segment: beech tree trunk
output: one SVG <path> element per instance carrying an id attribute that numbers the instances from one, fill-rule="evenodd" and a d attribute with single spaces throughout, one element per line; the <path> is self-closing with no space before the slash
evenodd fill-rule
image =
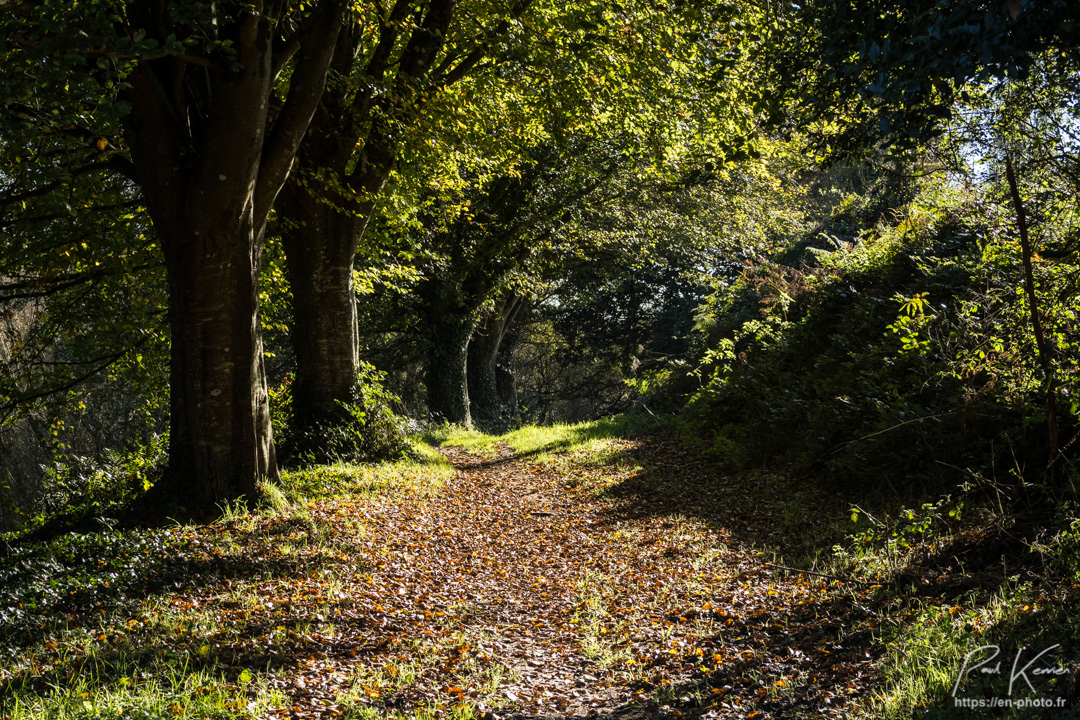
<path id="1" fill-rule="evenodd" d="M 222 504 L 242 498 L 254 503 L 260 478 L 278 479 L 278 471 L 270 421 L 258 303 L 258 277 L 266 221 L 270 208 L 286 180 L 302 138 L 322 94 L 336 36 L 344 20 L 345 0 L 321 0 L 289 30 L 294 46 L 275 58 L 275 43 L 287 23 L 260 2 L 241 10 L 225 6 L 207 6 L 209 32 L 231 43 L 232 62 L 224 63 L 217 56 L 163 57 L 140 61 L 129 77 L 124 95 L 132 110 L 125 118 L 125 136 L 131 150 L 132 174 L 139 184 L 163 250 L 169 293 L 171 338 L 169 467 L 155 490 L 189 516 L 206 517 L 219 513 Z M 186 29 L 168 2 L 129 5 L 130 27 L 163 43 Z M 275 94 L 276 75 L 289 57 L 292 63 L 288 91 L 282 103 Z"/>
<path id="2" fill-rule="evenodd" d="M 472 416 L 477 425 L 486 431 L 495 432 L 504 430 L 512 420 L 509 415 L 516 414 L 516 391 L 513 387 L 513 352 L 508 358 L 501 352 L 509 332 L 517 320 L 524 304 L 524 298 L 513 293 L 504 293 L 477 327 L 469 341 L 467 374 Z M 499 382 L 500 374 L 499 370 L 500 358 L 504 363 L 509 359 L 509 375 L 503 370 L 503 388 Z M 511 411 L 511 401 L 515 410 Z"/>
<path id="3" fill-rule="evenodd" d="M 305 442 L 317 443 L 320 424 L 346 420 L 339 411 L 337 401 L 351 400 L 359 361 L 356 297 L 352 280 L 353 262 L 360 242 L 397 157 L 399 129 L 394 127 L 391 116 L 402 111 L 397 93 L 404 86 L 414 106 L 405 109 L 407 115 L 417 113 L 422 102 L 413 96 L 414 88 L 431 72 L 448 30 L 456 5 L 452 0 L 434 0 L 428 4 L 419 26 L 411 28 L 404 20 L 413 10 L 409 3 L 397 2 L 380 24 L 377 43 L 361 73 L 353 66 L 370 38 L 359 23 L 338 34 L 331 63 L 336 82 L 329 87 L 314 116 L 298 158 L 302 172 L 318 171 L 318 176 L 302 180 L 294 173 L 276 207 L 284 225 L 282 235 L 294 305 L 293 337 L 296 365 L 293 399 L 295 435 Z M 460 66 L 463 75 L 477 61 Z M 441 81 L 454 81 L 461 75 L 453 75 Z"/>
<path id="4" fill-rule="evenodd" d="M 186 508 L 203 513 L 236 498 L 256 499 L 258 478 L 278 479 L 278 472 L 270 421 L 257 302 L 258 267 L 251 227 L 194 231 L 186 238 L 170 238 L 166 264 L 170 298 L 171 354 L 170 381 L 170 461 L 167 482 L 173 498 Z"/>
<path id="5" fill-rule="evenodd" d="M 498 349 L 502 339 L 501 318 L 496 311 L 488 315 L 475 330 L 468 344 L 467 383 L 471 415 L 476 425 L 481 429 L 488 432 L 498 432 L 501 428 L 500 405 L 496 381 L 495 368 Z"/>
<path id="6" fill-rule="evenodd" d="M 316 433 L 320 424 L 337 422 L 341 415 L 339 403 L 352 400 L 359 358 L 356 297 L 353 280 L 353 261 L 356 245 L 368 217 L 349 214 L 321 202 L 310 194 L 296 192 L 296 187 L 288 186 L 278 201 L 278 211 L 292 221 L 282 234 L 293 303 L 294 321 L 291 334 L 296 363 L 296 373 L 293 387 L 294 429 L 300 439 Z"/>
<path id="7" fill-rule="evenodd" d="M 476 322 L 470 314 L 446 312 L 432 315 L 427 318 L 425 378 L 429 414 L 433 419 L 462 424 L 472 428 L 467 377 L 468 344 Z"/>

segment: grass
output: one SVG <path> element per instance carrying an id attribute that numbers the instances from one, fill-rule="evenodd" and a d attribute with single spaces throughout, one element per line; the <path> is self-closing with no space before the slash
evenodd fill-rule
<path id="1" fill-rule="evenodd" d="M 643 428 L 640 421 L 626 415 L 575 424 L 557 424 L 546 426 L 524 426 L 501 435 L 492 435 L 459 426 L 444 426 L 427 430 L 419 436 L 428 443 L 435 446 L 452 445 L 481 456 L 494 457 L 502 445 L 510 448 L 520 455 L 531 456 L 538 462 L 548 462 L 557 454 L 568 454 L 596 465 L 607 464 L 625 448 L 625 439 Z"/>
<path id="2" fill-rule="evenodd" d="M 974 506 L 965 522 L 939 523 L 941 503 L 925 503 L 920 510 L 905 511 L 901 516 L 933 528 L 923 536 L 906 531 L 912 525 L 895 524 L 881 510 L 872 534 L 864 530 L 851 534 L 832 554 L 825 566 L 829 572 L 877 581 L 864 603 L 875 611 L 880 629 L 876 641 L 883 650 L 876 663 L 882 683 L 868 710 L 868 717 L 902 720 L 918 715 L 937 718 L 970 717 L 974 711 L 956 705 L 956 700 L 992 698 L 1014 703 L 1012 707 L 997 707 L 990 716 L 1008 718 L 1031 718 L 1033 710 L 1016 702 L 1076 702 L 1075 691 L 1069 689 L 1068 677 L 1077 673 L 1076 657 L 1080 647 L 1080 622 L 1075 619 L 1076 578 L 1071 574 L 1074 540 L 1069 530 L 1059 532 L 1046 544 L 1022 540 L 1023 529 L 1013 526 L 999 535 L 993 528 L 1014 522 L 997 507 L 980 514 Z M 1033 685 L 1018 681 L 1010 693 L 1009 684 L 1015 658 L 1022 657 L 1019 667 L 1056 644 L 1057 648 L 1032 667 Z M 964 672 L 990 652 L 977 652 L 986 645 L 1001 650 L 998 659 L 983 672 Z M 1056 717 L 1077 717 L 1074 710 Z M 1049 528 L 1038 531 L 1045 537 Z"/>
<path id="3" fill-rule="evenodd" d="M 612 601 L 615 594 L 611 578 L 597 572 L 589 571 L 577 583 L 577 601 L 579 609 L 575 619 L 585 634 L 581 642 L 581 649 L 584 656 L 594 662 L 599 669 L 606 670 L 612 666 L 632 659 L 632 655 L 628 647 L 617 647 L 617 637 L 602 625 L 603 619 L 611 617 L 613 608 Z M 637 678 L 628 676 L 625 680 L 630 681 Z"/>
<path id="4" fill-rule="evenodd" d="M 942 600 L 913 598 L 888 615 L 895 626 L 881 638 L 887 650 L 880 663 L 885 682 L 883 691 L 874 703 L 874 715 L 883 718 L 910 718 L 915 713 L 929 712 L 933 717 L 967 717 L 970 711 L 954 707 L 953 692 L 957 698 L 999 698 L 1054 703 L 1072 700 L 1067 679 L 1076 672 L 1076 658 L 1080 645 L 1080 623 L 1076 621 L 1075 609 L 1069 610 L 1053 597 L 1055 590 L 1052 577 L 1037 583 L 1002 582 L 998 587 L 980 587 L 959 598 Z M 1030 686 L 1019 676 L 1009 694 L 1014 670 L 1025 666 L 1045 649 L 1049 652 L 1029 670 Z M 995 717 L 1024 718 L 1033 716 L 1030 707 L 999 708 Z M 983 670 L 969 671 L 997 650 L 998 657 Z M 1074 706 L 1069 712 L 1059 717 L 1076 717 Z M 1046 673 L 1061 670 L 1062 675 Z"/>
<path id="5" fill-rule="evenodd" d="M 483 458 L 495 458 L 501 450 L 507 448 L 535 463 L 546 465 L 563 475 L 565 486 L 573 488 L 581 487 L 597 495 L 602 495 L 626 479 L 642 472 L 644 468 L 631 454 L 633 443 L 627 439 L 642 431 L 644 421 L 628 416 L 615 417 L 574 424 L 556 424 L 548 426 L 524 426 L 500 435 L 487 434 L 476 430 L 450 425 L 430 429 L 419 435 L 419 439 L 432 446 L 456 446 Z"/>
<path id="6" fill-rule="evenodd" d="M 281 485 L 265 485 L 263 507 L 252 513 L 241 503 L 222 508 L 222 517 L 211 526 L 175 526 L 167 529 L 62 535 L 49 540 L 16 545 L 0 562 L 0 717 L 4 720 L 142 720 L 264 717 L 285 702 L 284 694 L 270 686 L 274 665 L 297 645 L 333 636 L 334 604 L 360 569 L 349 563 L 353 543 L 364 534 L 330 538 L 322 529 L 320 513 L 350 514 L 358 505 L 408 496 L 411 502 L 424 502 L 454 473 L 450 465 L 430 446 L 414 441 L 408 457 L 376 465 L 332 464 L 284 473 Z M 312 610 L 300 621 L 280 624 L 268 600 L 291 596 L 308 601 Z"/>
<path id="7" fill-rule="evenodd" d="M 282 699 L 251 671 L 227 672 L 218 671 L 216 646 L 229 639 L 225 627 L 213 617 L 199 616 L 182 607 L 178 599 L 157 596 L 138 604 L 119 603 L 90 620 L 73 613 L 51 622 L 46 618 L 33 624 L 41 639 L 23 644 L 19 658 L 8 665 L 0 676 L 4 686 L 0 698 L 0 717 L 53 719 L 130 718 L 213 718 L 258 717 Z"/>
<path id="8" fill-rule="evenodd" d="M 374 464 L 335 463 L 308 467 L 283 473 L 282 485 L 285 495 L 302 502 L 345 496 L 398 495 L 403 493 L 421 497 L 429 497 L 447 480 L 453 476 L 453 467 L 427 442 L 409 439 L 409 452 L 400 459 Z"/>

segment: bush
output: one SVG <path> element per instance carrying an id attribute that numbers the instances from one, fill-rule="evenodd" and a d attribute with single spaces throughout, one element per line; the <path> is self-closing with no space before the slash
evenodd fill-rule
<path id="1" fill-rule="evenodd" d="M 965 471 L 994 476 L 995 469 L 1014 467 L 1017 458 L 1035 473 L 1047 463 L 1041 380 L 1026 301 L 1018 286 L 1023 273 L 998 210 L 943 182 L 928 182 L 915 200 L 891 214 L 891 221 L 857 231 L 857 240 L 832 252 L 814 250 L 814 266 L 793 267 L 774 261 L 749 268 L 738 281 L 716 293 L 699 312 L 698 345 L 703 386 L 689 403 L 683 418 L 722 462 L 733 468 L 750 468 L 768 460 L 826 472 L 832 479 L 864 482 L 867 477 L 940 486 L 940 479 Z M 1075 387 L 1078 383 L 1075 325 L 1076 263 L 1071 261 L 1041 264 L 1036 270 L 1057 368 L 1062 436 L 1072 437 L 1076 429 Z"/>
<path id="2" fill-rule="evenodd" d="M 284 464 L 317 464 L 329 462 L 372 462 L 400 455 L 408 447 L 405 439 L 404 420 L 392 410 L 392 405 L 399 404 L 398 398 L 383 388 L 385 374 L 362 362 L 349 401 L 339 401 L 319 420 L 303 431 L 298 430 L 294 421 L 292 393 L 293 375 L 288 376 L 285 382 L 270 391 L 272 423 L 280 461 Z"/>

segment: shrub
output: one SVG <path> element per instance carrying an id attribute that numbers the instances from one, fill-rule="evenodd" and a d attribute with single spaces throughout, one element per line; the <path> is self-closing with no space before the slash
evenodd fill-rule
<path id="1" fill-rule="evenodd" d="M 391 408 L 400 401 L 382 386 L 386 374 L 365 363 L 361 363 L 349 401 L 340 401 L 306 431 L 299 432 L 294 421 L 291 374 L 280 386 L 271 390 L 271 417 L 280 460 L 284 463 L 316 464 L 328 462 L 367 462 L 385 459 L 399 455 L 407 448 L 403 420 Z"/>
<path id="2" fill-rule="evenodd" d="M 1019 285 L 1021 270 L 999 210 L 944 182 L 928 182 L 915 200 L 891 214 L 891 222 L 856 231 L 856 240 L 833 251 L 814 250 L 815 266 L 790 267 L 774 260 L 748 269 L 736 282 L 714 295 L 699 312 L 697 348 L 703 385 L 689 403 L 683 418 L 728 467 L 743 468 L 774 460 L 827 472 L 832 479 L 862 482 L 868 477 L 918 483 L 941 478 L 959 469 L 988 475 L 1026 460 L 1030 469 L 1046 466 L 1041 372 L 1031 334 L 1029 311 Z M 1077 361 L 1075 327 L 1076 263 L 1069 260 L 1037 266 L 1044 316 L 1057 367 L 1062 434 L 1071 437 L 1076 429 Z"/>

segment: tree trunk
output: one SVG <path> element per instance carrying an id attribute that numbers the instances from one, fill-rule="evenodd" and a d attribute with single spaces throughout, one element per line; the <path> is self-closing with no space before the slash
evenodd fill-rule
<path id="1" fill-rule="evenodd" d="M 474 421 L 485 431 L 495 432 L 504 430 L 508 424 L 509 402 L 516 410 L 516 393 L 513 387 L 513 352 L 509 355 L 510 375 L 506 376 L 505 368 L 506 356 L 501 352 L 509 330 L 514 326 L 524 302 L 523 298 L 513 293 L 505 293 L 474 331 L 468 346 L 468 392 Z M 503 386 L 500 389 L 500 357 L 504 361 Z M 509 389 L 505 386 L 509 380 Z"/>
<path id="2" fill-rule="evenodd" d="M 477 426 L 487 432 L 497 432 L 502 430 L 500 407 L 495 371 L 498 349 L 502 339 L 502 318 L 498 307 L 480 323 L 470 339 L 468 346 L 467 383 L 471 414 Z"/>
<path id="3" fill-rule="evenodd" d="M 257 302 L 257 265 L 250 228 L 228 231 L 223 229 L 195 231 L 186 242 L 178 237 L 169 241 L 166 266 L 170 295 L 171 357 L 170 450 L 165 490 L 184 508 L 198 514 L 211 514 L 218 505 L 241 497 L 253 502 L 258 493 L 257 483 L 260 477 L 279 478 L 270 421 Z"/>
<path id="4" fill-rule="evenodd" d="M 404 109 L 405 119 L 415 115 L 424 101 L 413 95 L 416 86 L 428 75 L 443 44 L 456 6 L 452 0 L 429 2 L 419 27 L 412 29 L 400 53 L 392 51 L 400 43 L 410 5 L 397 2 L 389 18 L 381 19 L 377 45 L 372 51 L 359 82 L 354 78 L 356 58 L 366 54 L 371 37 L 359 23 L 338 34 L 331 63 L 337 82 L 329 87 L 317 110 L 297 160 L 304 172 L 318 173 L 301 181 L 294 173 L 276 207 L 285 227 L 282 234 L 294 305 L 295 321 L 293 331 L 296 365 L 293 397 L 295 434 L 300 440 L 317 444 L 320 424 L 346 420 L 338 410 L 338 402 L 352 399 L 359 358 L 356 300 L 352 279 L 354 256 L 397 157 L 399 128 L 394 126 L 393 117 Z M 401 106 L 400 87 L 408 87 L 409 105 Z M 318 455 L 318 446 L 307 448 Z"/>
<path id="5" fill-rule="evenodd" d="M 1047 349 L 1035 287 L 1032 263 L 1033 253 L 1029 235 L 1025 208 L 1019 189 L 1011 155 L 1006 155 L 1005 166 L 1007 180 L 1016 215 L 1022 253 L 1022 261 L 1025 279 L 1025 292 L 1028 302 L 1034 337 L 1039 361 L 1044 373 L 1044 402 L 1046 410 L 1046 423 L 1050 456 L 1048 470 L 1053 478 L 1054 467 L 1059 451 L 1059 432 L 1056 411 L 1056 383 L 1053 362 Z"/>
<path id="6" fill-rule="evenodd" d="M 279 199 L 279 213 L 290 220 L 282 236 L 293 302 L 294 320 L 291 334 L 296 363 L 296 373 L 293 387 L 294 431 L 301 440 L 317 433 L 321 424 L 340 420 L 340 403 L 352 400 L 359 358 L 356 296 L 353 282 L 353 260 L 356 244 L 368 216 L 359 217 L 334 208 L 307 193 L 299 192 L 290 184 Z"/>
<path id="7" fill-rule="evenodd" d="M 296 364 L 293 398 L 294 408 L 294 433 L 299 440 L 316 444 L 307 449 L 318 455 L 319 426 L 346 420 L 337 403 L 352 400 L 359 360 L 356 296 L 353 281 L 354 256 L 375 208 L 375 201 L 389 176 L 397 152 L 395 144 L 380 131 L 375 129 L 347 184 L 354 188 L 352 194 L 313 182 L 290 178 L 275 207 L 283 221 L 282 241 L 293 300 L 294 320 L 292 335 Z M 342 177 L 350 155 L 339 151 L 337 139 L 326 128 L 334 116 L 321 107 L 311 128 L 316 139 L 308 142 L 301 154 L 306 166 L 321 167 L 335 177 Z"/>
<path id="8" fill-rule="evenodd" d="M 425 377 L 427 389 L 428 412 L 432 419 L 463 424 L 467 427 L 473 427 L 470 414 L 467 372 L 468 344 L 476 322 L 470 315 L 455 313 L 430 314 L 427 321 Z"/>
<path id="9" fill-rule="evenodd" d="M 496 358 L 495 371 L 496 386 L 502 415 L 507 426 L 512 427 L 518 424 L 522 418 L 517 396 L 516 377 L 516 358 L 522 335 L 522 324 L 527 308 L 527 301 L 523 300 L 511 325 L 505 333 Z"/>
<path id="10" fill-rule="evenodd" d="M 312 7 L 303 29 L 296 32 L 287 92 L 281 103 L 274 87 L 283 57 L 273 55 L 279 28 L 270 13 L 214 7 L 214 30 L 233 40 L 235 66 L 197 57 L 197 62 L 170 56 L 140 61 L 129 77 L 124 97 L 132 106 L 125 120 L 125 135 L 131 151 L 132 173 L 139 185 L 162 246 L 169 290 L 171 338 L 169 467 L 155 490 L 181 506 L 180 512 L 193 517 L 213 517 L 224 503 L 243 498 L 250 504 L 257 498 L 259 478 L 279 478 L 270 420 L 258 303 L 258 276 L 267 216 L 290 171 L 295 155 L 324 89 L 334 42 L 344 19 L 345 0 L 323 0 Z M 167 3 L 131 4 L 131 22 L 161 43 L 177 21 Z"/>

